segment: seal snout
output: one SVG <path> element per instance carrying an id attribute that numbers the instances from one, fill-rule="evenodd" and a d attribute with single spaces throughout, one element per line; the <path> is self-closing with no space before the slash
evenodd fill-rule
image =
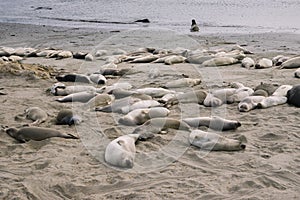
<path id="1" fill-rule="evenodd" d="M 245 144 L 241 144 L 240 147 L 241 149 L 245 149 L 246 147 L 246 145 Z"/>

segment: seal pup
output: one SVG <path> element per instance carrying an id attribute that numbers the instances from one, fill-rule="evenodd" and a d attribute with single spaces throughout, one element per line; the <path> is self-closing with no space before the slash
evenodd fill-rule
<path id="1" fill-rule="evenodd" d="M 106 84 L 107 80 L 104 75 L 97 73 L 93 73 L 95 74 L 91 74 L 89 77 L 89 78 L 93 83 L 100 84 Z"/>
<path id="2" fill-rule="evenodd" d="M 158 101 L 154 100 L 150 99 L 152 100 L 143 100 L 136 102 L 131 105 L 125 106 L 121 109 L 123 114 L 127 114 L 127 113 L 136 109 L 139 109 L 148 108 L 161 106 L 161 105 Z"/>
<path id="3" fill-rule="evenodd" d="M 268 92 L 262 89 L 257 89 L 259 90 L 253 91 L 255 92 L 250 95 L 253 96 L 262 96 L 267 97 L 270 95 L 267 93 Z"/>
<path id="4" fill-rule="evenodd" d="M 253 54 L 253 52 L 248 50 L 245 48 L 239 45 L 234 45 L 231 50 L 237 50 L 241 51 L 245 54 Z"/>
<path id="5" fill-rule="evenodd" d="M 243 59 L 241 63 L 241 66 L 247 69 L 249 69 L 255 66 L 255 63 L 253 59 L 249 57 L 247 57 Z"/>
<path id="6" fill-rule="evenodd" d="M 56 76 L 56 79 L 61 82 L 79 82 L 88 83 L 92 83 L 89 77 L 85 75 L 81 74 L 68 74 L 64 75 Z"/>
<path id="7" fill-rule="evenodd" d="M 293 88 L 288 91 L 287 94 L 287 99 L 288 97 L 287 103 L 293 105 L 297 107 L 300 107 L 300 84 L 298 85 L 293 86 Z"/>
<path id="8" fill-rule="evenodd" d="M 94 110 L 95 107 L 101 107 L 109 105 L 114 101 L 115 97 L 112 95 L 107 94 L 103 93 L 104 94 L 98 94 L 87 102 L 87 104 L 86 102 L 84 106 L 89 108 L 87 109 L 91 109 Z"/>
<path id="9" fill-rule="evenodd" d="M 238 59 L 236 59 L 232 57 L 229 57 L 225 56 L 223 57 L 219 57 L 213 58 L 209 60 L 204 61 L 202 64 L 203 66 L 207 67 L 222 66 L 231 65 L 235 64 L 239 62 Z"/>
<path id="10" fill-rule="evenodd" d="M 275 56 L 272 60 L 274 66 L 280 66 L 281 64 L 291 58 L 283 55 L 277 55 L 279 56 Z"/>
<path id="11" fill-rule="evenodd" d="M 154 107 L 156 108 L 142 109 L 136 109 L 130 112 L 124 116 L 119 119 L 119 123 L 131 126 L 138 125 L 140 125 L 144 123 L 148 120 L 153 118 L 162 117 L 167 117 L 170 112 L 171 111 L 166 108 L 162 107 Z"/>
<path id="12" fill-rule="evenodd" d="M 241 143 L 241 141 L 234 139 L 227 138 L 216 133 L 212 132 L 207 132 L 199 130 L 194 130 L 190 133 L 189 140 L 190 144 L 194 146 L 198 147 L 203 150 L 224 151 L 234 151 L 241 150 L 246 148 L 246 145 Z"/>
<path id="13" fill-rule="evenodd" d="M 181 78 L 183 79 L 174 80 L 167 83 L 162 87 L 165 88 L 177 88 L 188 87 L 192 87 L 200 84 L 201 83 L 201 79 L 185 78 Z"/>
<path id="14" fill-rule="evenodd" d="M 98 94 L 94 93 L 96 92 L 88 92 L 84 91 L 86 92 L 81 92 L 75 93 L 65 96 L 61 98 L 56 99 L 56 101 L 61 102 L 80 102 L 85 103 L 87 102 Z"/>
<path id="15" fill-rule="evenodd" d="M 73 58 L 76 59 L 85 59 L 85 56 L 89 53 L 80 52 L 76 52 L 74 53 L 73 51 Z"/>
<path id="16" fill-rule="evenodd" d="M 77 115 L 74 115 L 72 110 L 70 109 L 64 109 L 60 111 L 59 112 L 57 115 L 56 120 L 56 124 L 59 125 L 68 125 L 70 126 L 74 124 L 77 125 L 79 125 L 82 121 L 81 117 Z"/>
<path id="17" fill-rule="evenodd" d="M 196 127 L 197 128 L 203 126 L 210 128 L 210 129 L 226 131 L 229 130 L 234 130 L 241 126 L 241 123 L 237 121 L 233 120 L 229 120 L 216 116 L 212 116 L 214 117 L 202 117 L 186 118 L 182 120 L 192 127 Z"/>
<path id="18" fill-rule="evenodd" d="M 6 133 L 20 142 L 26 142 L 30 140 L 40 141 L 48 138 L 55 137 L 59 137 L 69 139 L 79 139 L 78 137 L 71 134 L 68 134 L 62 133 L 54 129 L 47 128 L 33 127 L 26 127 L 18 129 L 16 128 L 10 128 L 6 129 Z"/>
<path id="19" fill-rule="evenodd" d="M 111 141 L 107 146 L 105 150 L 105 154 L 104 156 L 107 163 L 114 166 L 124 168 L 132 168 L 134 164 L 134 160 L 136 152 L 135 142 L 138 140 L 139 136 L 138 134 L 127 134 L 129 135 L 124 135 L 117 138 Z"/>
<path id="20" fill-rule="evenodd" d="M 261 89 L 261 90 L 265 90 L 268 94 L 268 96 L 272 95 L 278 87 L 276 87 L 272 84 L 268 83 L 265 83 L 261 82 L 260 85 L 256 86 L 254 90 L 255 91 Z"/>
<path id="21" fill-rule="evenodd" d="M 137 58 L 129 62 L 132 63 L 149 63 L 154 61 L 160 57 L 157 55 L 149 54 L 151 55 L 147 55 L 143 57 Z"/>
<path id="22" fill-rule="evenodd" d="M 280 65 L 280 68 L 283 69 L 289 69 L 296 68 L 300 68 L 300 56 L 296 56 L 298 57 L 294 57 L 287 60 Z"/>
<path id="23" fill-rule="evenodd" d="M 260 59 L 255 65 L 256 70 L 257 69 L 261 69 L 270 68 L 274 65 L 273 64 L 272 60 L 265 58 Z"/>
<path id="24" fill-rule="evenodd" d="M 164 60 L 164 64 L 169 65 L 171 65 L 185 62 L 186 58 L 182 56 L 178 55 L 173 55 L 171 56 L 170 56 L 165 59 Z"/>
<path id="25" fill-rule="evenodd" d="M 155 133 L 164 132 L 170 129 L 180 130 L 189 131 L 191 130 L 191 128 L 186 122 L 172 118 L 154 118 L 150 119 L 140 126 L 139 126 L 131 133 L 136 134 L 138 134 L 143 135 L 149 133 Z"/>
<path id="26" fill-rule="evenodd" d="M 198 32 L 199 31 L 199 27 L 196 22 L 195 19 L 192 19 L 192 22 L 190 30 L 192 32 Z"/>
<path id="27" fill-rule="evenodd" d="M 122 109 L 123 107 L 127 107 L 139 101 L 141 101 L 141 99 L 134 97 L 128 96 L 130 97 L 121 98 L 123 99 L 118 99 L 113 102 L 109 105 L 102 107 L 97 107 L 96 106 L 95 111 L 107 112 L 111 112 L 122 113 Z"/>
<path id="28" fill-rule="evenodd" d="M 300 68 L 298 68 L 294 73 L 294 75 L 296 78 L 300 78 Z"/>
<path id="29" fill-rule="evenodd" d="M 56 96 L 64 96 L 80 92 L 89 92 L 87 91 L 101 93 L 103 92 L 105 88 L 104 87 L 100 88 L 95 88 L 94 86 L 86 85 L 76 85 L 66 86 L 62 83 L 55 83 L 50 89 L 50 93 Z"/>
<path id="30" fill-rule="evenodd" d="M 251 110 L 256 108 L 258 103 L 259 103 L 265 99 L 267 97 L 261 96 L 249 96 L 245 98 L 238 104 L 238 110 L 241 112 L 247 112 Z"/>
<path id="31" fill-rule="evenodd" d="M 267 108 L 278 105 L 285 104 L 287 101 L 287 97 L 283 96 L 271 96 L 264 98 L 262 101 L 257 104 L 257 108 Z"/>
<path id="32" fill-rule="evenodd" d="M 288 90 L 292 89 L 293 86 L 291 85 L 282 85 L 276 89 L 272 95 L 273 96 L 286 96 L 288 91 Z"/>
<path id="33" fill-rule="evenodd" d="M 162 88 L 154 88 L 148 87 L 150 88 L 143 88 L 134 90 L 138 93 L 141 93 L 146 94 L 153 97 L 154 98 L 160 98 L 165 95 L 169 93 L 176 93 L 175 91 Z"/>
<path id="34" fill-rule="evenodd" d="M 30 124 L 32 125 L 38 125 L 46 121 L 48 117 L 48 115 L 45 111 L 38 107 L 30 107 L 25 110 L 25 114 L 26 118 L 31 120 L 34 121 L 34 122 Z"/>
<path id="35" fill-rule="evenodd" d="M 168 107 L 179 103 L 192 103 L 203 104 L 203 103 L 207 96 L 207 92 L 204 90 L 194 90 L 189 92 L 183 93 L 169 94 L 169 98 L 164 98 L 165 96 L 158 102 L 160 102 L 164 104 Z"/>
<path id="36" fill-rule="evenodd" d="M 220 99 L 214 96 L 214 95 L 210 93 L 209 92 L 203 102 L 203 105 L 207 107 L 214 107 L 221 106 L 223 103 L 224 102 Z"/>
<path id="37" fill-rule="evenodd" d="M 230 103 L 239 102 L 246 97 L 251 95 L 255 92 L 254 91 L 252 88 L 246 87 L 245 86 L 237 89 L 236 90 L 234 94 L 228 97 L 227 98 L 227 103 Z"/>

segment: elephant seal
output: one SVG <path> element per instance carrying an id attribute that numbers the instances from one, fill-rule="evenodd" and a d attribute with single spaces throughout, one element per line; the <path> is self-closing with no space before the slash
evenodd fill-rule
<path id="1" fill-rule="evenodd" d="M 199 31 L 199 27 L 196 22 L 195 19 L 192 19 L 192 22 L 190 30 L 192 32 L 198 32 Z"/>
<path id="2" fill-rule="evenodd" d="M 272 60 L 274 66 L 280 66 L 281 64 L 291 58 L 283 55 L 277 55 L 279 56 L 275 56 Z"/>
<path id="3" fill-rule="evenodd" d="M 256 70 L 257 69 L 261 69 L 270 68 L 274 65 L 273 64 L 272 60 L 265 58 L 260 59 L 255 65 Z"/>
<path id="4" fill-rule="evenodd" d="M 47 128 L 33 127 L 25 127 L 20 129 L 14 128 L 10 128 L 6 129 L 6 133 L 20 142 L 26 142 L 30 140 L 40 141 L 48 138 L 55 137 L 59 137 L 69 139 L 79 139 L 79 138 L 71 134 L 68 134 L 62 133 L 54 129 Z"/>
<path id="5" fill-rule="evenodd" d="M 238 110 L 241 112 L 247 112 L 251 110 L 256 108 L 258 103 L 259 103 L 265 99 L 267 97 L 261 96 L 249 96 L 245 98 L 238 104 Z"/>
<path id="6" fill-rule="evenodd" d="M 38 107 L 30 107 L 25 110 L 25 114 L 26 118 L 31 120 L 34 121 L 34 122 L 30 124 L 32 125 L 37 125 L 46 121 L 48 117 L 48 115 L 45 111 Z"/>
<path id="7" fill-rule="evenodd" d="M 89 78 L 93 83 L 100 84 L 106 84 L 107 80 L 108 79 L 104 78 L 106 77 L 101 74 L 93 73 L 95 74 L 91 74 L 89 77 Z"/>
<path id="8" fill-rule="evenodd" d="M 154 61 L 160 57 L 157 55 L 149 54 L 151 55 L 142 56 L 144 57 L 137 58 L 129 62 L 132 63 L 149 63 Z"/>
<path id="9" fill-rule="evenodd" d="M 262 101 L 257 104 L 257 108 L 268 108 L 274 106 L 283 104 L 287 102 L 287 97 L 283 96 L 271 96 L 264 98 Z"/>
<path id="10" fill-rule="evenodd" d="M 212 91 L 212 95 L 217 98 L 221 100 L 223 103 L 227 103 L 230 99 L 231 96 L 235 94 L 236 94 L 237 90 L 236 88 L 222 88 L 224 89 L 219 89 Z"/>
<path id="11" fill-rule="evenodd" d="M 249 69 L 255 66 L 255 63 L 253 59 L 249 57 L 247 57 L 243 59 L 241 65 L 243 67 L 247 69 Z"/>
<path id="12" fill-rule="evenodd" d="M 132 168 L 134 164 L 135 155 L 136 151 L 135 142 L 138 140 L 139 136 L 138 134 L 127 134 L 129 135 L 124 135 L 117 138 L 111 141 L 107 146 L 105 150 L 105 161 L 109 164 L 117 167 L 126 168 Z"/>
<path id="13" fill-rule="evenodd" d="M 109 105 L 102 107 L 97 107 L 96 106 L 95 111 L 107 112 L 111 112 L 122 113 L 122 109 L 123 107 L 127 107 L 135 103 L 136 102 L 141 101 L 141 99 L 134 97 L 129 96 L 129 97 L 124 98 L 120 99 L 118 99 L 113 102 Z"/>
<path id="14" fill-rule="evenodd" d="M 212 116 L 214 117 L 204 117 L 186 118 L 182 120 L 192 127 L 196 127 L 197 128 L 201 126 L 204 126 L 210 128 L 210 129 L 226 131 L 228 130 L 232 130 L 236 129 L 241 126 L 241 123 L 237 121 L 233 120 L 229 120 L 216 116 Z"/>
<path id="15" fill-rule="evenodd" d="M 192 103 L 203 104 L 203 103 L 207 96 L 208 95 L 206 91 L 204 90 L 194 90 L 189 92 L 183 93 L 171 94 L 169 94 L 173 96 L 166 100 L 161 99 L 163 100 L 161 102 L 165 104 L 168 108 L 168 106 L 173 105 L 180 103 Z"/>
<path id="16" fill-rule="evenodd" d="M 109 105 L 113 102 L 115 98 L 114 97 L 114 96 L 108 94 L 102 93 L 104 94 L 98 94 L 87 102 L 85 105 L 85 106 L 89 108 L 87 109 L 92 109 L 92 110 L 96 107 L 101 107 Z"/>
<path id="17" fill-rule="evenodd" d="M 268 94 L 268 96 L 272 95 L 278 87 L 276 87 L 272 84 L 266 83 L 261 82 L 260 85 L 256 86 L 254 90 L 255 91 L 261 89 L 261 90 L 265 90 Z"/>
<path id="18" fill-rule="evenodd" d="M 59 112 L 57 115 L 56 120 L 56 124 L 59 125 L 68 125 L 70 126 L 74 124 L 77 125 L 79 125 L 82 121 L 81 117 L 77 116 L 79 115 L 74 115 L 72 110 L 70 109 L 64 109 L 60 111 Z"/>
<path id="19" fill-rule="evenodd" d="M 287 99 L 288 97 L 287 103 L 293 105 L 297 107 L 300 107 L 300 84 L 298 85 L 293 86 L 293 88 L 288 91 L 287 94 Z"/>
<path id="20" fill-rule="evenodd" d="M 153 97 L 154 98 L 159 98 L 169 93 L 176 93 L 175 91 L 162 88 L 152 88 L 148 87 L 150 88 L 143 88 L 134 90 L 138 93 L 142 93 Z"/>
<path id="21" fill-rule="evenodd" d="M 222 105 L 223 103 L 224 102 L 220 99 L 214 96 L 214 95 L 210 93 L 209 92 L 203 102 L 203 105 L 207 107 L 217 107 Z"/>
<path id="22" fill-rule="evenodd" d="M 167 83 L 162 87 L 166 88 L 177 88 L 188 87 L 192 87 L 200 84 L 201 83 L 201 79 L 184 78 L 180 79 L 172 81 L 171 81 Z"/>
<path id="23" fill-rule="evenodd" d="M 123 114 L 127 114 L 127 113 L 136 109 L 150 108 L 155 107 L 161 106 L 161 105 L 158 101 L 154 100 L 142 100 L 137 102 L 136 102 L 131 105 L 125 106 L 121 109 Z"/>
<path id="24" fill-rule="evenodd" d="M 300 78 L 300 68 L 298 68 L 294 73 L 294 75 L 296 78 Z"/>
<path id="25" fill-rule="evenodd" d="M 245 48 L 239 45 L 234 45 L 231 50 L 237 50 L 241 51 L 245 54 L 253 54 L 253 52 L 248 50 Z"/>
<path id="26" fill-rule="evenodd" d="M 61 98 L 56 99 L 56 101 L 61 102 L 80 102 L 85 103 L 89 101 L 91 99 L 97 95 L 95 92 L 77 92 L 79 93 L 74 93 L 63 97 Z"/>
<path id="27" fill-rule="evenodd" d="M 280 68 L 283 69 L 289 69 L 296 68 L 300 68 L 300 56 L 296 56 L 298 57 L 294 57 L 287 60 L 281 64 Z"/>
<path id="28" fill-rule="evenodd" d="M 79 74 L 68 74 L 64 75 L 56 76 L 56 79 L 61 82 L 79 82 L 88 83 L 92 83 L 89 77 L 85 75 Z"/>
<path id="29" fill-rule="evenodd" d="M 148 120 L 153 118 L 162 117 L 167 117 L 170 112 L 167 108 L 161 107 L 154 107 L 156 108 L 142 109 L 136 109 L 130 112 L 124 116 L 119 119 L 119 123 L 120 123 L 131 126 L 136 125 L 140 125 L 144 123 Z"/>
<path id="30" fill-rule="evenodd" d="M 83 59 L 84 60 L 86 55 L 89 53 L 80 52 L 76 52 L 74 53 L 73 51 L 73 58 L 78 59 Z"/>
<path id="31" fill-rule="evenodd" d="M 146 135 L 144 134 L 151 133 L 158 133 L 164 131 L 165 131 L 168 129 L 174 129 L 179 130 L 190 131 L 191 129 L 191 127 L 185 122 L 184 121 L 171 118 L 152 118 L 147 121 L 142 125 L 136 128 L 135 129 L 132 133 L 135 134 Z"/>
<path id="32" fill-rule="evenodd" d="M 202 65 L 206 67 L 223 66 L 230 65 L 238 63 L 238 59 L 232 58 L 234 57 L 225 56 L 223 57 L 219 57 L 213 58 L 209 60 L 204 61 L 202 64 Z"/>
<path id="33" fill-rule="evenodd" d="M 203 150 L 224 151 L 234 151 L 241 150 L 246 148 L 246 145 L 241 143 L 241 141 L 234 139 L 230 139 L 213 132 L 207 132 L 199 130 L 194 130 L 190 133 L 189 140 L 190 144 L 194 146 L 198 147 Z"/>
<path id="34" fill-rule="evenodd" d="M 66 86 L 62 83 L 58 82 L 60 83 L 55 83 L 50 89 L 50 93 L 56 96 L 64 96 L 80 92 L 93 92 L 102 93 L 105 89 L 104 87 L 100 88 L 95 88 L 94 86 L 86 85 L 76 85 Z"/>
<path id="35" fill-rule="evenodd" d="M 269 96 L 268 92 L 262 89 L 257 89 L 259 90 L 254 91 L 254 94 L 253 92 L 251 96 L 261 96 L 268 97 Z"/>
<path id="36" fill-rule="evenodd" d="M 272 95 L 273 96 L 286 96 L 288 91 L 288 90 L 292 89 L 293 86 L 291 85 L 282 85 L 274 91 Z"/>
<path id="37" fill-rule="evenodd" d="M 164 58 L 164 63 L 167 65 L 171 65 L 185 62 L 186 58 L 182 56 L 178 55 L 173 55 L 171 56 L 170 56 L 165 59 Z"/>

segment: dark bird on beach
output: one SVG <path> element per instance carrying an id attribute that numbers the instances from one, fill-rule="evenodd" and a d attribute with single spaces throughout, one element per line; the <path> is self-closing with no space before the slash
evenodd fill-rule
<path id="1" fill-rule="evenodd" d="M 190 30 L 192 32 L 198 32 L 199 31 L 199 27 L 196 22 L 195 19 L 192 19 L 192 24 Z"/>

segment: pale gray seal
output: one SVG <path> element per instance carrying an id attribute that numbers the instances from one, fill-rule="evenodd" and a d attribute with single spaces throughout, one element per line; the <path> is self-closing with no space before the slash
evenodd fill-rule
<path id="1" fill-rule="evenodd" d="M 203 150 L 224 151 L 232 151 L 241 150 L 246 148 L 246 145 L 241 143 L 241 141 L 234 139 L 230 139 L 213 132 L 207 132 L 199 130 L 194 130 L 190 133 L 189 140 L 190 144 L 197 147 L 201 148 Z"/>
<path id="2" fill-rule="evenodd" d="M 238 110 L 241 112 L 247 112 L 251 110 L 256 108 L 258 103 L 259 103 L 265 99 L 267 97 L 261 96 L 249 96 L 245 98 L 238 104 Z"/>
<path id="3" fill-rule="evenodd" d="M 203 66 L 207 67 L 222 66 L 231 65 L 235 64 L 239 62 L 238 59 L 232 57 L 226 56 L 222 57 L 216 57 L 209 60 L 204 61 L 202 64 Z"/>
<path id="4" fill-rule="evenodd" d="M 82 121 L 81 117 L 77 115 L 74 115 L 72 110 L 70 109 L 64 109 L 60 111 L 59 112 L 57 115 L 56 120 L 56 124 L 61 125 L 68 125 L 70 126 L 74 124 L 77 125 L 81 123 Z"/>
<path id="5" fill-rule="evenodd" d="M 135 143 L 138 139 L 139 135 L 137 134 L 127 134 L 129 135 L 124 135 L 117 138 L 110 142 L 107 146 L 105 150 L 105 161 L 109 164 L 117 167 L 128 168 L 132 168 L 134 164 L 134 160 L 136 151 Z"/>
<path id="6" fill-rule="evenodd" d="M 293 86 L 291 85 L 282 85 L 276 89 L 273 93 L 272 96 L 286 96 L 288 91 L 288 90 L 292 89 Z"/>
<path id="7" fill-rule="evenodd" d="M 262 69 L 269 68 L 273 66 L 273 64 L 272 60 L 265 58 L 260 59 L 255 65 L 255 68 L 258 69 Z"/>
<path id="8" fill-rule="evenodd" d="M 91 99 L 97 95 L 95 92 L 77 92 L 79 93 L 74 93 L 63 97 L 61 98 L 56 99 L 56 101 L 61 102 L 81 102 L 85 103 L 89 101 Z"/>
<path id="9" fill-rule="evenodd" d="M 253 59 L 249 57 L 247 57 L 243 59 L 241 65 L 243 67 L 247 69 L 249 69 L 253 67 L 254 67 L 255 63 Z"/>
<path id="10" fill-rule="evenodd" d="M 32 125 L 37 125 L 46 121 L 48 117 L 48 115 L 45 111 L 38 107 L 30 107 L 25 110 L 25 114 L 26 118 L 31 120 L 34 121 L 34 122 L 30 124 Z"/>
<path id="11" fill-rule="evenodd" d="M 181 78 L 183 79 L 179 79 L 171 81 L 170 81 L 163 86 L 165 88 L 177 88 L 188 87 L 192 87 L 200 84 L 201 83 L 201 79 L 185 78 Z"/>
<path id="12" fill-rule="evenodd" d="M 161 107 L 154 107 L 156 108 L 140 109 L 136 109 L 130 112 L 124 116 L 119 119 L 119 123 L 120 123 L 131 126 L 136 125 L 140 125 L 144 123 L 148 120 L 152 118 L 163 117 L 167 117 L 170 112 L 167 108 Z"/>
<path id="13" fill-rule="evenodd" d="M 287 101 L 287 97 L 283 96 L 271 96 L 264 98 L 262 101 L 257 104 L 257 108 L 267 108 L 278 105 L 285 104 Z"/>
<path id="14" fill-rule="evenodd" d="M 281 64 L 280 68 L 290 69 L 293 68 L 299 68 L 300 66 L 300 56 L 296 56 L 298 57 L 294 57 L 287 60 Z"/>
<path id="15" fill-rule="evenodd" d="M 212 116 L 214 117 L 202 117 L 186 118 L 182 120 L 192 127 L 196 127 L 197 128 L 201 126 L 205 126 L 211 129 L 218 130 L 226 131 L 227 130 L 232 130 L 236 129 L 241 126 L 241 123 L 237 121 L 233 120 L 229 120 L 216 116 Z"/>
<path id="16" fill-rule="evenodd" d="M 20 142 L 26 142 L 30 140 L 40 141 L 48 138 L 55 137 L 59 137 L 69 139 L 79 139 L 78 137 L 71 134 L 68 134 L 62 133 L 54 129 L 47 128 L 33 127 L 26 127 L 18 129 L 16 128 L 10 128 L 6 129 L 6 133 Z"/>

